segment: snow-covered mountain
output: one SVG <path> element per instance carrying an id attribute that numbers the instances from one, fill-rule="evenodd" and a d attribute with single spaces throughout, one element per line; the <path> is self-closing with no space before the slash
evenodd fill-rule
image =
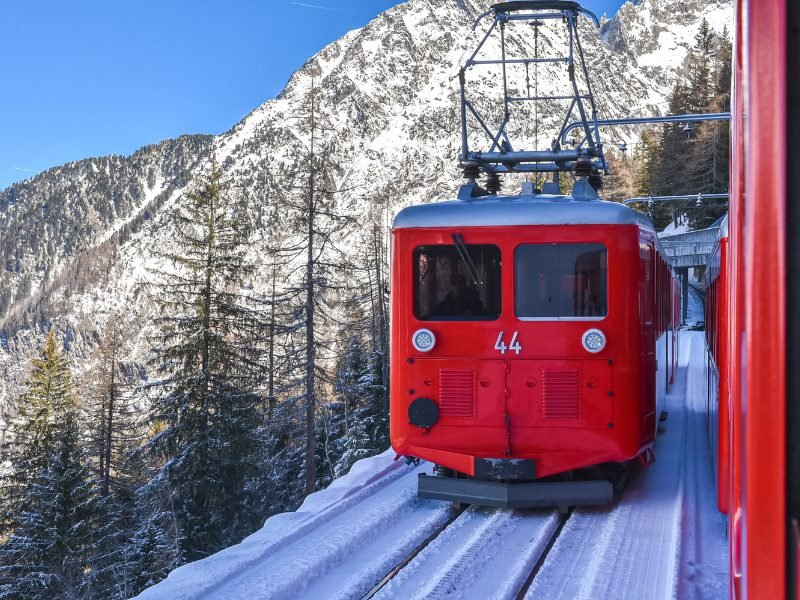
<path id="1" fill-rule="evenodd" d="M 316 85 L 326 152 L 335 169 L 339 210 L 363 216 L 379 203 L 392 214 L 404 205 L 453 197 L 462 179 L 456 162 L 460 141 L 456 67 L 474 38 L 469 34 L 473 19 L 491 4 L 485 0 L 406 0 L 322 50 L 296 72 L 278 98 L 265 102 L 222 136 L 188 136 L 144 148 L 132 156 L 91 159 L 55 168 L 0 192 L 0 249 L 4 260 L 0 276 L 0 405 L 18 380 L 39 337 L 36 327 L 58 323 L 78 364 L 87 355 L 111 312 L 121 313 L 137 325 L 130 358 L 143 363 L 153 308 L 147 285 L 158 262 L 155 251 L 169 249 L 174 242 L 171 208 L 190 180 L 192 174 L 214 159 L 235 188 L 249 194 L 260 227 L 250 245 L 255 256 L 266 255 L 272 231 L 281 227 L 282 200 L 291 186 L 288 177 L 308 139 L 296 120 L 312 87 Z M 732 0 L 642 0 L 627 4 L 597 32 L 587 22 L 582 25 L 583 46 L 591 68 L 600 117 L 664 113 L 666 99 L 703 17 L 717 33 L 732 25 Z M 563 84 L 563 74 L 542 68 L 539 78 L 540 93 Z M 489 98 L 497 83 L 485 76 L 476 79 L 477 91 Z M 542 137 L 562 114 L 541 111 Z M 555 48 L 561 41 L 542 33 L 541 46 Z M 347 232 L 355 249 L 360 232 L 356 225 Z M 513 43 L 532 48 L 530 35 Z M 522 133 L 531 134 L 532 124 L 527 122 Z M 633 142 L 633 130 L 620 134 Z"/>

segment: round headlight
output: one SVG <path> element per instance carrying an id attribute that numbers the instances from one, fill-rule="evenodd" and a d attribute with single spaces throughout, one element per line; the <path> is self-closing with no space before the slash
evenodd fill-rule
<path id="1" fill-rule="evenodd" d="M 602 351 L 606 344 L 606 338 L 603 332 L 598 329 L 590 329 L 585 332 L 582 337 L 582 342 L 584 349 L 591 353 L 596 353 Z"/>
<path id="2" fill-rule="evenodd" d="M 412 337 L 412 345 L 417 351 L 424 352 L 428 352 L 435 346 L 436 340 L 434 333 L 427 329 L 420 329 L 415 332 Z"/>

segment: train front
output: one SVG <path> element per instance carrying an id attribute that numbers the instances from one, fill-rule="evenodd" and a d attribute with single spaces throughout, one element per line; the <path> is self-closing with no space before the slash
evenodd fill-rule
<path id="1" fill-rule="evenodd" d="M 653 395 L 648 397 L 641 352 L 649 343 L 630 343 L 642 336 L 639 309 L 643 304 L 638 284 L 642 241 L 638 215 L 619 205 L 602 202 L 577 202 L 562 196 L 529 198 L 509 197 L 438 203 L 407 208 L 397 216 L 393 229 L 392 290 L 391 433 L 393 447 L 401 455 L 439 464 L 440 477 L 421 476 L 421 496 L 496 506 L 572 505 L 606 503 L 612 499 L 612 488 L 606 477 L 577 478 L 563 474 L 633 459 L 653 440 L 656 410 Z"/>

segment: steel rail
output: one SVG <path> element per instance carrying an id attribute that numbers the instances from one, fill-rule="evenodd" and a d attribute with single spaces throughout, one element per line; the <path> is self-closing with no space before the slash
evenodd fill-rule
<path id="1" fill-rule="evenodd" d="M 553 533 L 541 555 L 538 558 L 536 562 L 533 566 L 528 576 L 516 596 L 516 600 L 523 600 L 538 574 L 555 543 L 559 537 L 564 527 L 574 511 L 574 507 L 570 507 L 567 512 L 561 514 L 559 524 Z"/>
<path id="2" fill-rule="evenodd" d="M 434 530 L 429 536 L 418 545 L 397 565 L 386 574 L 371 590 L 361 597 L 361 600 L 370 600 L 382 589 L 404 568 L 434 540 L 452 524 L 468 507 L 464 505 L 455 510 L 452 516 L 441 525 Z"/>

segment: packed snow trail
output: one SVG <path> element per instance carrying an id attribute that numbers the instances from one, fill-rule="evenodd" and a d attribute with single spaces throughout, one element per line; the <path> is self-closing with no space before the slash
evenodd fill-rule
<path id="1" fill-rule="evenodd" d="M 654 465 L 634 472 L 620 502 L 607 508 L 576 508 L 547 551 L 562 519 L 554 510 L 516 511 L 471 507 L 458 516 L 449 503 L 416 498 L 417 474 L 431 471 L 431 465 L 410 466 L 393 460 L 392 451 L 356 463 L 350 473 L 309 498 L 297 512 L 273 516 L 263 528 L 237 545 L 172 572 L 166 580 L 142 593 L 139 598 L 150 600 L 301 598 L 317 599 L 362 598 L 416 549 L 420 551 L 375 594 L 375 598 L 516 599 L 542 557 L 543 561 L 524 598 L 531 600 L 586 599 L 620 600 L 721 599 L 728 597 L 726 521 L 717 511 L 707 429 L 705 362 L 703 332 L 682 332 L 678 374 L 667 398 L 669 419 L 660 425 Z M 420 546 L 440 528 L 441 532 L 420 550 Z"/>

